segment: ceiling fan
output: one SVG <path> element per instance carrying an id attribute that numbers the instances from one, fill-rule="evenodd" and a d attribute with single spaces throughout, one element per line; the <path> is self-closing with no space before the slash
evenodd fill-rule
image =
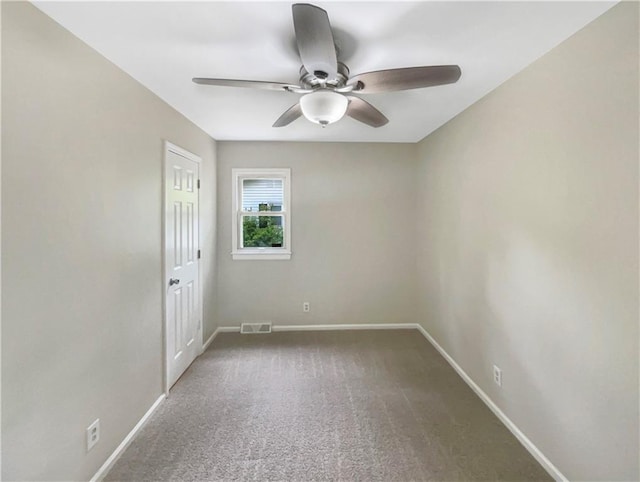
<path id="1" fill-rule="evenodd" d="M 324 127 L 339 120 L 345 115 L 373 127 L 380 127 L 388 123 L 388 119 L 372 105 L 354 94 L 366 94 L 414 89 L 454 83 L 461 77 L 461 68 L 455 65 L 426 66 L 401 68 L 369 72 L 351 76 L 348 67 L 337 59 L 335 44 L 327 12 L 319 7 L 309 4 L 294 4 L 292 8 L 294 28 L 298 50 L 303 64 L 300 70 L 299 85 L 275 82 L 206 78 L 192 78 L 193 82 L 207 85 L 254 88 L 303 94 L 299 102 L 292 106 L 277 119 L 272 127 L 284 127 L 302 116 Z"/>

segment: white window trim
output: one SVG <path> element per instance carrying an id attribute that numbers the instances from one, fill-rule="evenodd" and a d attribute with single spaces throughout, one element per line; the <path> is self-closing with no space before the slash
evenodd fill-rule
<path id="1" fill-rule="evenodd" d="M 291 185 L 291 168 L 232 168 L 232 250 L 231 254 L 233 260 L 289 260 L 291 256 L 291 197 L 290 193 Z M 239 248 L 241 223 L 239 222 L 241 215 L 240 195 L 242 191 L 240 186 L 243 179 L 283 179 L 284 197 L 284 203 L 283 210 L 277 213 L 284 217 L 285 228 L 283 235 L 283 248 Z"/>

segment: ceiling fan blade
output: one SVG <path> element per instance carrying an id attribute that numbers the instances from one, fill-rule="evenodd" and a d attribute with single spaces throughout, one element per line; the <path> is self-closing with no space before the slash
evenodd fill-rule
<path id="1" fill-rule="evenodd" d="M 429 87 L 453 83 L 457 82 L 461 75 L 461 70 L 459 66 L 455 65 L 445 65 L 441 66 L 428 66 L 393 69 L 377 71 L 360 74 L 350 78 L 348 84 L 354 86 L 353 92 L 362 93 L 362 94 L 406 90 L 418 88 Z"/>
<path id="2" fill-rule="evenodd" d="M 294 27 L 298 49 L 303 64 L 306 70 L 320 79 L 334 79 L 337 75 L 337 59 L 334 40 L 327 12 L 321 8 L 308 4 L 294 4 L 292 8 Z"/>
<path id="3" fill-rule="evenodd" d="M 283 127 L 289 124 L 301 116 L 302 116 L 302 111 L 299 103 L 297 103 L 291 107 L 280 116 L 275 122 L 272 127 Z"/>
<path id="4" fill-rule="evenodd" d="M 372 127 L 381 127 L 389 122 L 385 116 L 371 104 L 358 97 L 352 96 L 346 96 L 349 101 L 346 113 L 349 116 Z"/>
<path id="5" fill-rule="evenodd" d="M 199 78 L 193 78 L 192 81 L 197 84 L 205 85 L 224 86 L 234 87 L 253 88 L 266 90 L 287 91 L 293 91 L 296 89 L 301 89 L 299 86 L 283 83 L 263 81 L 238 80 L 230 79 Z"/>

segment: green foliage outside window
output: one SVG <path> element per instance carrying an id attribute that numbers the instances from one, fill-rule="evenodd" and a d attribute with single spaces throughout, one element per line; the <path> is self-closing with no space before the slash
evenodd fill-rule
<path id="1" fill-rule="evenodd" d="M 252 216 L 243 218 L 243 247 L 282 247 L 283 239 L 283 228 L 281 224 L 281 218 L 272 216 Z"/>

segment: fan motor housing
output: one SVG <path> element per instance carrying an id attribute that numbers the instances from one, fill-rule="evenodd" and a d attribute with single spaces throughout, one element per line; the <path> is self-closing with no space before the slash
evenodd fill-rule
<path id="1" fill-rule="evenodd" d="M 345 86 L 349 76 L 349 69 L 343 62 L 338 62 L 338 71 L 336 77 L 331 79 L 327 78 L 326 72 L 316 71 L 314 73 L 310 73 L 302 66 L 300 69 L 300 85 L 304 87 L 313 89 L 318 87 L 327 88 L 340 88 Z"/>

